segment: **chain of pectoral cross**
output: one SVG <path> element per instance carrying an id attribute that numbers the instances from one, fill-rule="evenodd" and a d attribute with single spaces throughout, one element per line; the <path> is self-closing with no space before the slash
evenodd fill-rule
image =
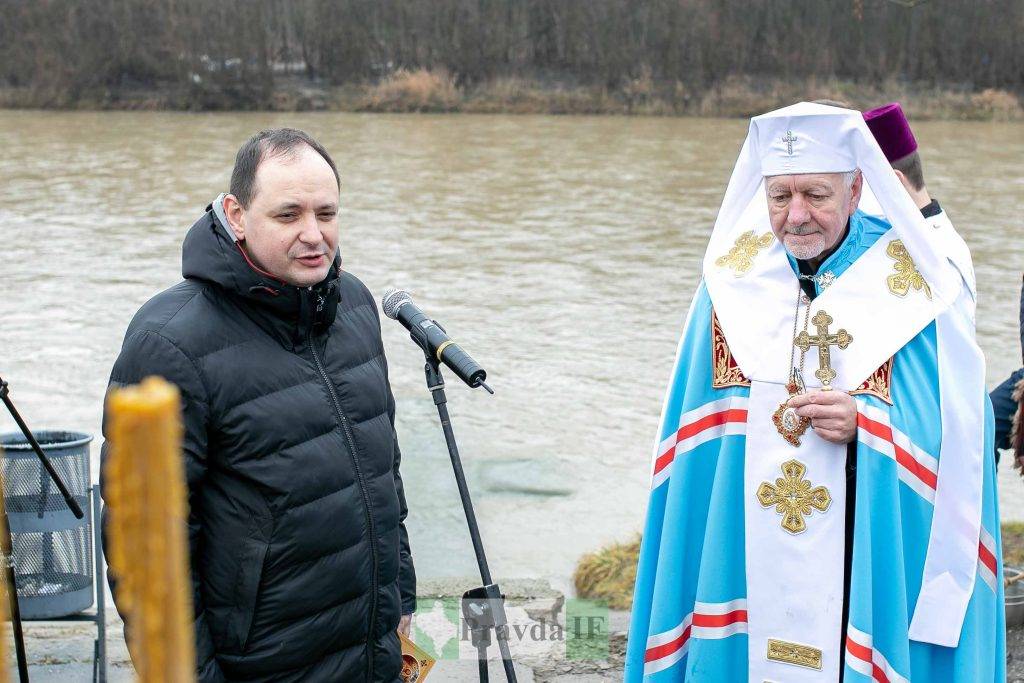
<path id="1" fill-rule="evenodd" d="M 790 384 L 787 388 L 791 394 L 803 393 L 804 389 L 803 373 L 807 349 L 801 349 L 799 367 L 795 363 L 795 356 L 797 347 L 795 343 L 791 347 L 790 370 Z M 796 339 L 798 321 L 801 304 L 806 300 L 806 305 L 803 328 L 804 333 L 808 331 L 811 304 L 811 300 L 806 295 L 798 283 L 792 334 L 791 339 Z"/>

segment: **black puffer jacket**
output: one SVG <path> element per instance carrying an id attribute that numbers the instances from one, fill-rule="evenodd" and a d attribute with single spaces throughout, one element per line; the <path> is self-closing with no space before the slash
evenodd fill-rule
<path id="1" fill-rule="evenodd" d="M 415 577 L 404 522 L 406 511 L 394 426 L 394 410 L 375 303 L 363 284 L 334 265 L 325 281 L 310 290 L 285 285 L 256 270 L 208 210 L 186 235 L 183 251 L 183 282 L 147 301 L 132 320 L 111 376 L 112 385 L 135 383 L 149 375 L 162 375 L 182 389 L 185 434 L 184 451 L 190 496 L 189 530 L 195 597 L 198 671 L 201 681 L 398 681 L 400 648 L 396 633 L 400 614 L 414 611 Z"/>

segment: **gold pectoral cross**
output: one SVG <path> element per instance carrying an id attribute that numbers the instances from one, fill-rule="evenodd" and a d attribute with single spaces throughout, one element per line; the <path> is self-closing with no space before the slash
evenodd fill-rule
<path id="1" fill-rule="evenodd" d="M 818 335 L 809 335 L 806 331 L 802 331 L 794 340 L 794 345 L 804 353 L 812 346 L 817 346 L 819 353 L 819 368 L 814 374 L 822 383 L 827 391 L 830 387 L 830 382 L 838 376 L 830 362 L 830 347 L 835 345 L 842 349 L 846 349 L 854 339 L 846 330 L 841 328 L 834 334 L 828 332 L 828 326 L 833 323 L 833 318 L 823 310 L 819 310 L 811 320 L 817 329 Z"/>
<path id="2" fill-rule="evenodd" d="M 804 478 L 806 466 L 795 459 L 782 463 L 781 468 L 784 476 L 776 479 L 774 486 L 768 482 L 761 483 L 755 495 L 763 507 L 775 506 L 777 512 L 783 516 L 781 526 L 790 534 L 798 534 L 806 529 L 805 516 L 809 516 L 814 509 L 825 513 L 832 501 L 829 490 L 823 486 L 814 486 Z"/>

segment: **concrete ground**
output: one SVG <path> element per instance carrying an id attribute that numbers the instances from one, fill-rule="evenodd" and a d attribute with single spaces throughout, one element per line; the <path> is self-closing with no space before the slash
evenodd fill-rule
<path id="1" fill-rule="evenodd" d="M 1024 629 L 1020 628 L 1014 628 L 1007 631 L 1007 679 L 1008 683 L 1024 683 Z"/>
<path id="2" fill-rule="evenodd" d="M 26 655 L 29 666 L 29 678 L 34 683 L 73 683 L 91 681 L 93 676 L 94 644 L 97 629 L 94 623 L 58 621 L 26 621 L 23 625 Z M 124 642 L 122 625 L 119 619 L 110 618 L 107 625 L 107 680 L 113 683 L 126 683 L 136 681 Z M 18 681 L 13 649 L 13 640 L 9 640 L 10 671 L 9 680 Z"/>
<path id="3" fill-rule="evenodd" d="M 94 625 L 86 623 L 74 622 L 26 622 L 24 627 L 30 677 L 33 683 L 84 683 L 92 680 Z M 608 627 L 610 637 L 609 656 L 606 660 L 588 661 L 568 661 L 556 655 L 545 658 L 537 651 L 532 651 L 516 663 L 517 678 L 522 683 L 610 683 L 622 680 L 626 627 L 628 623 L 628 612 L 610 612 Z M 108 626 L 108 680 L 112 683 L 129 683 L 135 680 L 124 643 L 120 622 L 112 619 Z M 427 680 L 437 683 L 473 683 L 479 680 L 477 664 L 473 659 L 442 660 L 435 665 Z M 1024 683 L 1024 629 L 1011 629 L 1007 635 L 1007 683 Z M 500 661 L 490 660 L 489 665 L 490 681 L 500 682 L 506 680 Z M 12 666 L 10 670 L 10 681 L 17 681 L 16 669 Z"/>
<path id="4" fill-rule="evenodd" d="M 34 683 L 74 683 L 91 681 L 93 676 L 95 624 L 82 622 L 34 621 L 23 625 L 30 680 Z M 613 613 L 609 615 L 608 627 L 612 634 L 609 661 L 567 662 L 562 656 L 544 652 L 534 644 L 513 647 L 514 658 L 523 652 L 523 661 L 515 661 L 517 679 L 522 683 L 609 683 L 622 680 L 622 662 L 628 613 Z M 113 683 L 127 683 L 136 681 L 123 638 L 123 628 L 119 619 L 111 618 L 107 626 L 107 680 Z M 462 651 L 459 659 L 439 659 L 426 680 L 438 683 L 472 683 L 479 680 L 478 665 L 469 652 Z M 493 659 L 488 662 L 490 681 L 505 681 L 504 671 L 500 660 Z M 514 623 L 517 617 L 527 618 L 522 606 L 527 604 L 524 595 L 515 597 L 516 605 L 509 608 L 510 621 Z M 540 607 L 531 601 L 530 610 L 534 615 L 546 614 L 550 606 Z M 11 651 L 10 681 L 18 680 Z M 491 647 L 491 657 L 497 657 L 497 647 Z M 515 584 L 510 581 L 511 590 L 515 592 Z"/>
<path id="5" fill-rule="evenodd" d="M 30 680 L 34 683 L 84 683 L 93 680 L 93 671 L 95 626 L 86 622 L 24 622 L 24 632 Z M 108 625 L 107 680 L 111 683 L 133 683 L 136 679 L 124 643 L 122 626 L 120 620 L 111 620 Z M 479 681 L 478 664 L 470 660 L 440 660 L 430 673 L 429 681 L 460 683 Z M 522 683 L 534 683 L 536 679 L 531 668 L 521 665 L 516 665 L 517 679 Z M 504 672 L 500 661 L 490 661 L 489 666 L 490 681 L 504 681 Z M 12 652 L 9 680 L 18 681 L 17 671 Z"/>

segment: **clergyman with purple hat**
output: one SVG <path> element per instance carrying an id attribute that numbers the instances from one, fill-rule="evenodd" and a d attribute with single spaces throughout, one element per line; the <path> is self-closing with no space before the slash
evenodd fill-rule
<path id="1" fill-rule="evenodd" d="M 890 103 L 863 113 L 866 123 L 901 182 L 933 230 L 935 239 L 946 239 L 951 258 L 965 280 L 972 297 L 969 311 L 973 319 L 976 299 L 976 281 L 970 250 L 953 226 L 946 212 L 931 195 L 925 183 L 922 162 L 915 137 L 900 104 Z M 1017 468 L 1024 473 L 1024 438 L 1019 427 L 1024 415 L 1024 367 L 1013 372 L 990 393 L 995 419 L 994 445 L 991 454 L 998 465 L 1001 449 L 1014 449 Z M 1024 348 L 1024 288 L 1022 288 L 1020 312 L 1022 348 Z"/>
<path id="2" fill-rule="evenodd" d="M 928 191 L 925 181 L 922 162 L 916 139 L 900 104 L 895 102 L 864 112 L 865 122 L 899 179 L 933 231 L 934 239 L 947 241 L 945 248 L 964 279 L 971 294 L 970 314 L 973 321 L 976 298 L 976 280 L 971 253 L 966 243 L 956 230 L 946 212 Z"/>

